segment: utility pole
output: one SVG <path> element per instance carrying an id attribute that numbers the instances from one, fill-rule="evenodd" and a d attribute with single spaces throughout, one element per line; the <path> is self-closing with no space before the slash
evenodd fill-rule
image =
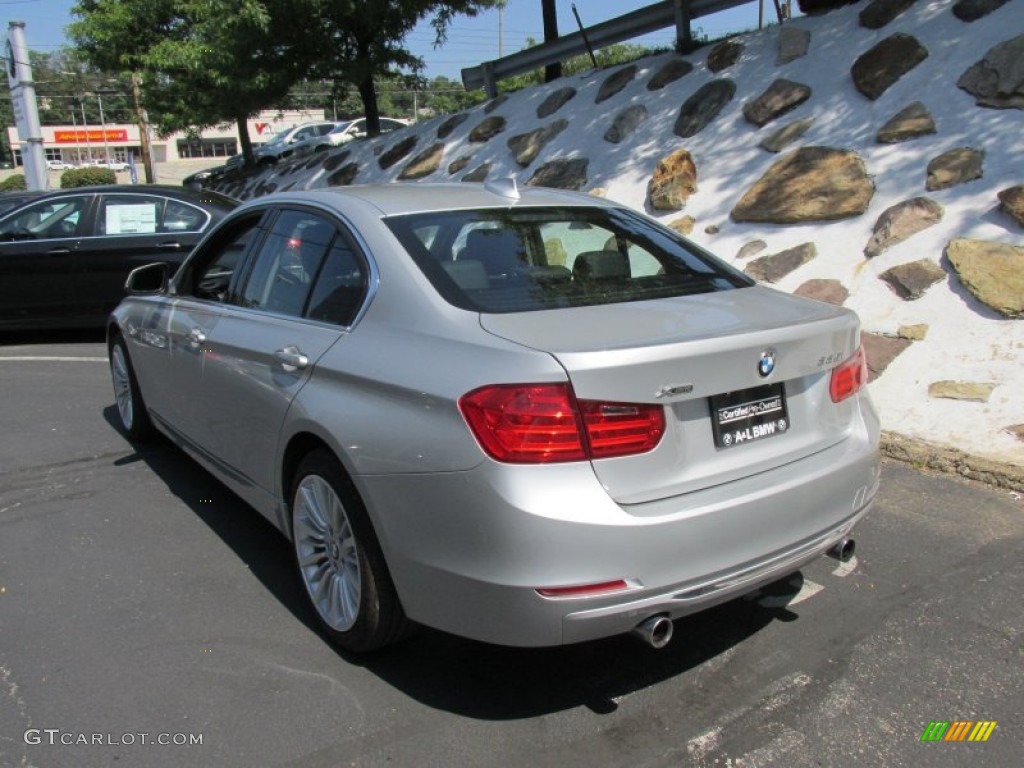
<path id="1" fill-rule="evenodd" d="M 133 70 L 131 77 L 133 104 L 139 129 L 140 147 L 143 159 L 145 177 L 146 183 L 153 184 L 155 180 L 149 131 L 148 117 L 146 111 L 141 107 L 139 73 Z"/>

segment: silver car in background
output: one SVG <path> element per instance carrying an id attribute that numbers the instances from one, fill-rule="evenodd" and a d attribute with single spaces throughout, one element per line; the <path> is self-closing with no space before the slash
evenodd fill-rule
<path id="1" fill-rule="evenodd" d="M 399 184 L 279 193 L 244 203 L 208 235 L 170 281 L 165 267 L 140 268 L 129 280 L 129 295 L 109 318 L 108 341 L 117 408 L 125 431 L 135 440 L 159 429 L 279 528 L 292 543 L 298 575 L 327 636 L 344 648 L 362 652 L 394 642 L 415 622 L 478 640 L 514 646 L 550 646 L 634 631 L 657 648 L 669 641 L 673 620 L 784 577 L 826 552 L 848 554 L 852 529 L 871 506 L 879 482 L 879 423 L 866 391 L 867 371 L 854 313 L 765 288 L 649 218 L 606 200 L 501 181 L 486 184 Z"/>

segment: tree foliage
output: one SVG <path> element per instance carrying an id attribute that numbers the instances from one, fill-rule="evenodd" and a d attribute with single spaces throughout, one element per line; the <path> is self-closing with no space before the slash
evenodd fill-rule
<path id="1" fill-rule="evenodd" d="M 311 49 L 304 38 L 315 31 L 295 21 L 313 10 L 316 0 L 80 0 L 71 11 L 77 19 L 67 30 L 91 65 L 110 71 L 132 71 L 142 75 L 142 100 L 161 132 L 205 127 L 231 120 L 238 124 L 244 152 L 252 158 L 246 122 L 249 116 L 280 102 L 311 65 Z"/>
<path id="2" fill-rule="evenodd" d="M 336 92 L 351 84 L 360 96 L 370 135 L 379 132 L 380 107 L 376 79 L 399 77 L 398 69 L 405 69 L 416 74 L 422 70 L 424 63 L 404 46 L 405 36 L 421 21 L 429 17 L 436 34 L 435 47 L 442 45 L 446 39 L 448 27 L 454 17 L 460 14 L 475 16 L 480 10 L 494 7 L 500 0 L 391 0 L 387 3 L 376 0 L 319 0 L 314 26 L 321 30 L 310 36 L 317 46 L 316 63 L 311 73 L 314 77 L 334 82 Z"/>

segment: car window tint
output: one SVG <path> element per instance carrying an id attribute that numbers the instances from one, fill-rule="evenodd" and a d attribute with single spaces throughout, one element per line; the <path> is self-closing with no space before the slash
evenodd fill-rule
<path id="1" fill-rule="evenodd" d="M 455 306 L 475 311 L 501 313 L 646 300 L 725 290 L 754 284 L 746 276 L 663 227 L 628 210 L 593 206 L 573 208 L 529 208 L 502 210 L 444 211 L 388 217 L 385 221 L 440 294 Z"/>
<path id="2" fill-rule="evenodd" d="M 161 217 L 164 199 L 159 197 L 144 195 L 102 195 L 100 203 L 100 208 L 97 223 L 97 235 L 151 234 L 156 233 Z"/>
<path id="3" fill-rule="evenodd" d="M 212 301 L 225 301 L 235 271 L 258 231 L 258 226 L 261 216 L 257 214 L 243 219 L 220 231 L 190 260 L 180 288 L 181 293 Z"/>
<path id="4" fill-rule="evenodd" d="M 344 239 L 339 237 L 330 250 L 317 278 L 310 301 L 307 316 L 313 319 L 346 326 L 352 324 L 364 299 L 368 283 L 368 273 L 365 265 Z"/>
<path id="5" fill-rule="evenodd" d="M 238 300 L 244 306 L 294 316 L 301 316 L 319 268 L 335 235 L 335 228 L 329 221 L 316 214 L 302 211 L 284 210 L 280 214 L 261 246 Z"/>
<path id="6" fill-rule="evenodd" d="M 210 215 L 200 208 L 181 201 L 168 199 L 165 207 L 162 221 L 159 228 L 159 232 L 197 232 L 202 231 L 210 220 Z"/>
<path id="7" fill-rule="evenodd" d="M 77 195 L 72 197 L 46 200 L 30 206 L 11 216 L 0 221 L 0 241 L 47 239 L 64 238 L 82 235 L 84 210 L 89 198 L 84 195 Z"/>

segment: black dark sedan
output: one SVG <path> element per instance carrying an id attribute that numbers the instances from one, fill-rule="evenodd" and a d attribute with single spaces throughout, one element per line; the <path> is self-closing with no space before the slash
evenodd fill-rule
<path id="1" fill-rule="evenodd" d="M 166 186 L 109 185 L 48 192 L 0 216 L 0 329 L 31 329 L 100 326 L 123 295 L 125 279 L 134 267 L 161 260 L 176 268 L 209 227 L 237 205 L 237 201 L 217 193 Z"/>

